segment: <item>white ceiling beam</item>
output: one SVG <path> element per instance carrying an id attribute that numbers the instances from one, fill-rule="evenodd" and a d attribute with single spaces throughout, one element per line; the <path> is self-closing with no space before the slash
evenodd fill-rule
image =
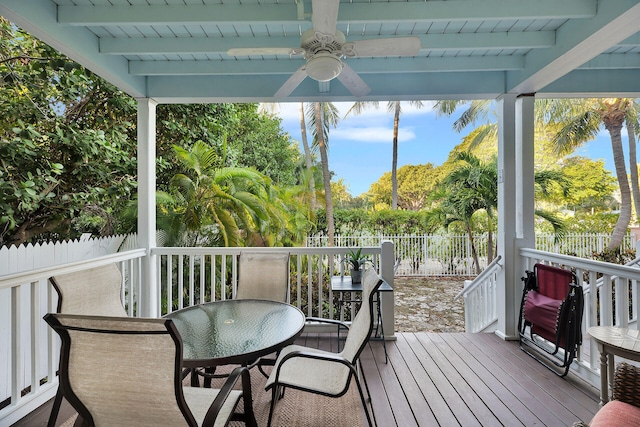
<path id="1" fill-rule="evenodd" d="M 366 22 L 370 24 L 390 22 L 443 21 L 472 21 L 514 19 L 564 19 L 593 17 L 596 13 L 597 0 L 540 0 L 532 1 L 522 0 L 505 2 L 504 0 L 451 0 L 449 1 L 405 2 L 400 8 L 395 2 L 384 3 L 341 3 L 338 18 L 338 24 Z M 218 4 L 144 5 L 77 6 L 67 5 L 58 6 L 58 23 L 66 25 L 84 26 L 99 25 L 149 25 L 239 23 L 299 23 L 296 4 Z"/>
<path id="2" fill-rule="evenodd" d="M 481 56 L 459 57 L 434 57 L 410 59 L 406 58 L 380 59 L 368 59 L 346 60 L 358 74 L 395 73 L 474 71 L 497 71 L 523 69 L 525 64 L 523 55 L 506 57 L 485 57 Z M 302 64 L 302 60 L 244 60 L 206 61 L 202 60 L 194 61 L 137 61 L 130 61 L 129 72 L 134 75 L 158 76 L 165 75 L 228 75 L 232 74 L 241 75 L 290 74 L 296 71 Z"/>
<path id="3" fill-rule="evenodd" d="M 279 87 L 287 80 L 287 76 L 268 75 L 258 79 L 253 76 L 195 76 L 173 77 L 156 76 L 148 78 L 149 96 L 161 103 L 246 102 L 269 101 L 280 102 L 284 99 L 274 99 L 274 87 Z M 363 77 L 369 86 L 377 90 L 357 100 L 380 100 L 468 99 L 492 99 L 503 93 L 504 81 L 504 72 L 488 72 L 483 74 L 482 85 L 478 84 L 477 75 L 473 73 L 448 73 L 425 74 L 423 79 L 416 81 L 412 79 L 403 79 L 403 74 L 371 74 Z M 307 77 L 284 102 L 312 101 L 354 101 L 353 95 L 338 81 L 332 81 L 329 93 L 319 93 L 317 82 Z M 394 85 L 386 84 L 393 79 Z"/>
<path id="4" fill-rule="evenodd" d="M 600 7 L 597 16 L 586 21 L 569 21 L 557 30 L 555 46 L 549 49 L 535 50 L 526 55 L 527 67 L 521 71 L 507 72 L 507 93 L 532 93 L 537 92 L 598 55 L 613 46 L 640 31 L 640 3 L 636 0 L 606 1 L 606 7 Z"/>
<path id="5" fill-rule="evenodd" d="M 241 37 L 223 37 L 209 38 L 205 37 L 155 38 L 100 38 L 100 52 L 105 54 L 122 55 L 184 54 L 225 54 L 230 48 L 298 47 L 300 43 L 299 37 L 255 37 L 251 38 Z M 552 47 L 555 42 L 555 31 L 540 31 L 538 32 L 512 32 L 445 34 L 429 34 L 419 36 L 423 52 L 451 50 L 502 49 L 526 49 Z M 347 40 L 352 42 L 367 39 L 387 38 L 390 36 L 350 36 Z"/>

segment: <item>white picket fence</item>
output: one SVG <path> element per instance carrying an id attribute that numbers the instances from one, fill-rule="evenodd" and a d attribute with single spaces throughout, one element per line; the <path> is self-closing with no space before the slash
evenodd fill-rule
<path id="1" fill-rule="evenodd" d="M 444 235 L 398 235 L 352 236 L 339 235 L 335 237 L 335 246 L 340 247 L 351 247 L 379 246 L 383 240 L 393 241 L 396 249 L 396 259 L 397 263 L 396 276 L 476 276 L 470 241 L 468 235 Z M 536 234 L 536 249 L 539 250 L 593 259 L 593 254 L 602 252 L 610 240 L 610 234 L 576 233 L 563 235 L 559 238 L 554 234 Z M 487 267 L 487 234 L 473 236 L 481 271 Z M 329 239 L 325 236 L 308 236 L 307 247 L 326 247 Z M 621 245 L 621 251 L 635 250 L 636 244 L 635 235 L 627 233 Z"/>

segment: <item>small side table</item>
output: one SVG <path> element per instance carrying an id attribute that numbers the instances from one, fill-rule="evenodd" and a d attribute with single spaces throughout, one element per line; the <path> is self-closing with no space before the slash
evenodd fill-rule
<path id="1" fill-rule="evenodd" d="M 608 402 L 609 398 L 609 388 L 613 380 L 614 368 L 615 370 L 614 354 L 630 360 L 640 361 L 640 330 L 616 327 L 604 326 L 596 326 L 588 328 L 588 333 L 595 341 L 600 352 L 601 398 L 600 405 L 602 406 Z"/>
<path id="2" fill-rule="evenodd" d="M 362 293 L 363 288 L 361 283 L 353 284 L 350 276 L 333 276 L 331 279 L 331 291 L 338 294 L 338 306 L 341 318 L 342 316 L 342 307 L 344 303 L 351 302 L 358 302 L 362 300 L 353 300 L 350 295 L 346 299 L 344 294 L 353 293 Z M 393 288 L 384 280 L 378 289 L 375 302 L 377 321 L 375 338 L 382 339 L 385 356 L 385 364 L 388 360 L 385 338 L 384 340 L 384 328 L 382 319 L 380 292 L 384 292 L 393 291 Z M 378 333 L 378 328 L 380 328 L 380 333 Z"/>

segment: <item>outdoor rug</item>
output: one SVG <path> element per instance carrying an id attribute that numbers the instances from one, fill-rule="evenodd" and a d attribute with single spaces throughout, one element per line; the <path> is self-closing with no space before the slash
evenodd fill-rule
<path id="1" fill-rule="evenodd" d="M 277 402 L 272 423 L 272 427 L 350 427 L 363 426 L 364 415 L 355 382 L 351 381 L 350 389 L 345 395 L 339 398 L 333 398 L 286 388 L 284 397 Z M 267 423 L 271 397 L 271 393 L 264 390 L 266 379 L 255 367 L 251 372 L 253 405 L 256 418 L 259 427 L 265 427 Z M 65 422 L 61 427 L 72 427 L 76 419 L 76 415 Z M 246 425 L 242 422 L 232 422 L 229 426 L 240 427 Z M 214 381 L 213 387 L 219 387 L 223 379 Z M 188 376 L 185 380 L 185 384 L 189 384 Z M 133 420 L 132 426 L 136 425 Z"/>

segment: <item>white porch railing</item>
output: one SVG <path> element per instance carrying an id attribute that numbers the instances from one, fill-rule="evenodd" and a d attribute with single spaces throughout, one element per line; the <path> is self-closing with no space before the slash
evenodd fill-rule
<path id="1" fill-rule="evenodd" d="M 69 273 L 112 263 L 119 263 L 123 276 L 123 301 L 130 316 L 135 316 L 142 288 L 141 277 L 142 260 L 148 253 L 143 248 L 100 257 L 29 270 L 0 276 L 0 316 L 7 315 L 0 323 L 0 425 L 11 425 L 55 396 L 58 382 L 56 374 L 59 358 L 59 340 L 41 318 L 48 312 L 55 312 L 58 297 L 47 279 L 52 276 Z M 344 248 L 154 248 L 151 253 L 158 256 L 159 312 L 163 314 L 181 307 L 235 296 L 237 281 L 237 257 L 241 250 L 264 251 L 288 251 L 291 255 L 291 301 L 306 314 L 318 317 L 330 317 L 334 310 L 329 278 L 341 271 L 340 259 L 348 250 Z M 394 249 L 390 241 L 379 247 L 365 247 L 362 252 L 369 255 L 374 266 L 379 268 L 383 278 L 393 286 Z M 385 331 L 393 332 L 393 292 L 385 292 L 381 299 Z M 388 332 L 385 337 L 393 339 L 393 334 Z M 89 293 L 91 284 L 86 284 Z"/>
<path id="2" fill-rule="evenodd" d="M 497 274 L 502 269 L 501 256 L 497 256 L 484 271 L 472 281 L 465 283 L 464 289 L 453 299 L 456 300 L 462 296 L 465 303 L 465 331 L 470 332 L 485 332 L 498 320 L 497 305 Z"/>

